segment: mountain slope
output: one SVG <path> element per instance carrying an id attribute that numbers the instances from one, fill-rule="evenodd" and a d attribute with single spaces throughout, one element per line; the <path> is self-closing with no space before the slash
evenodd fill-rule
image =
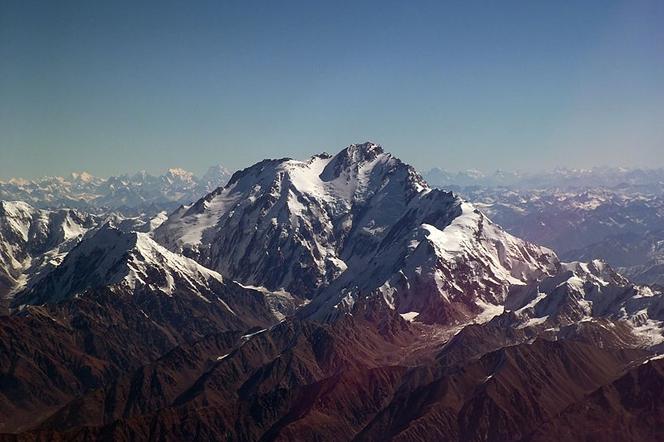
<path id="1" fill-rule="evenodd" d="M 60 435 L 87 440 L 98 438 L 157 438 L 176 439 L 193 435 L 199 439 L 268 440 L 410 440 L 433 439 L 458 440 L 505 440 L 528 434 L 541 424 L 598 387 L 614 380 L 636 359 L 643 359 L 646 353 L 636 350 L 609 350 L 570 341 L 550 342 L 542 341 L 505 348 L 448 368 L 436 364 L 386 358 L 405 344 L 412 344 L 412 336 L 406 329 L 388 337 L 378 335 L 359 313 L 351 318 L 328 325 L 299 322 L 287 322 L 251 337 L 234 349 L 219 348 L 217 336 L 170 354 L 151 365 L 140 369 L 116 385 L 94 391 L 71 403 L 41 425 L 41 435 L 45 437 L 64 430 Z M 174 388 L 160 389 L 155 401 L 145 400 L 145 392 L 151 389 L 147 379 L 182 379 L 181 373 L 191 367 L 194 375 Z M 215 353 L 201 352 L 198 348 L 217 349 Z M 192 358 L 191 366 L 181 359 L 185 355 Z"/>
<path id="2" fill-rule="evenodd" d="M 574 441 L 598 440 L 649 441 L 660 441 L 664 436 L 664 404 L 660 398 L 664 387 L 664 363 L 660 357 L 655 357 L 633 368 L 613 382 L 603 386 L 583 399 L 571 405 L 537 429 L 530 439 L 534 441 L 557 441 L 561 440 Z"/>
<path id="3" fill-rule="evenodd" d="M 504 327 L 509 323 L 512 328 L 534 327 L 541 329 L 560 331 L 568 327 L 595 321 L 601 318 L 625 323 L 640 342 L 641 347 L 661 347 L 664 342 L 664 299 L 661 293 L 650 288 L 633 284 L 618 274 L 602 261 L 596 260 L 587 263 L 565 263 L 558 274 L 543 279 L 536 283 L 514 288 L 505 302 L 506 311 L 512 313 L 504 318 Z"/>
<path id="4" fill-rule="evenodd" d="M 634 281 L 643 284 L 655 284 L 664 281 L 663 265 L 664 259 L 664 186 L 653 182 L 651 186 L 629 185 L 625 184 L 613 187 L 594 186 L 561 190 L 566 186 L 520 188 L 502 187 L 452 187 L 455 191 L 472 202 L 494 221 L 515 236 L 552 248 L 563 260 L 578 261 L 602 259 Z"/>
<path id="5" fill-rule="evenodd" d="M 77 244 L 86 233 L 96 225 L 97 221 L 94 217 L 75 210 L 64 209 L 53 211 L 36 209 L 23 202 L 0 201 L 0 303 L 4 303 L 14 293 L 24 288 L 31 280 L 35 280 L 61 262 L 67 252 Z"/>
<path id="6" fill-rule="evenodd" d="M 275 322 L 255 308 L 253 316 L 247 314 L 247 322 L 229 316 L 227 311 L 213 305 L 179 296 L 168 297 L 138 292 L 129 294 L 107 289 L 94 289 L 83 295 L 56 303 L 39 306 L 28 305 L 0 321 L 0 432 L 19 432 L 33 427 L 73 399 L 94 388 L 99 388 L 116 380 L 125 374 L 156 360 L 178 346 L 196 342 L 211 334 L 221 335 L 229 348 L 236 345 L 244 331 L 268 327 Z M 254 293 L 254 306 L 260 306 L 262 294 Z M 228 295 L 250 297 L 252 292 L 227 293 Z M 236 313 L 249 314 L 237 307 Z"/>
<path id="7" fill-rule="evenodd" d="M 153 361 L 178 345 L 196 341 L 211 334 L 227 331 L 238 339 L 243 332 L 270 327 L 295 309 L 293 300 L 281 294 L 268 293 L 223 280 L 220 275 L 186 258 L 172 253 L 152 241 L 147 234 L 122 231 L 106 225 L 84 239 L 65 258 L 61 264 L 13 299 L 14 312 L 3 319 L 0 329 L 0 431 L 18 431 L 32 426 L 90 388 L 98 388 L 130 370 Z"/>
<path id="8" fill-rule="evenodd" d="M 156 243 L 146 233 L 124 232 L 108 225 L 100 229 L 73 249 L 59 266 L 32 287 L 16 295 L 13 304 L 19 307 L 26 304 L 50 304 L 84 295 L 89 290 L 103 288 L 135 300 L 138 305 L 145 304 L 145 315 L 165 313 L 155 307 L 167 303 L 186 303 L 189 309 L 199 312 L 199 316 L 213 318 L 212 323 L 221 328 L 242 329 L 252 326 L 269 324 L 277 321 L 294 308 L 293 300 L 278 294 L 266 293 L 226 281 L 217 273 L 206 268 L 189 259 L 171 252 Z M 174 312 L 174 320 L 185 320 L 181 313 Z M 282 312 L 275 310 L 275 306 L 283 308 Z"/>

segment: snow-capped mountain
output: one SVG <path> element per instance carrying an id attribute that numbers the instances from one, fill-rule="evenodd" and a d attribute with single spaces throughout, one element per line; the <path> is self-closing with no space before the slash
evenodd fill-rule
<path id="1" fill-rule="evenodd" d="M 542 329 L 559 331 L 565 327 L 590 321 L 607 320 L 626 324 L 631 332 L 641 341 L 641 345 L 649 347 L 660 345 L 664 342 L 664 298 L 661 293 L 645 286 L 634 285 L 599 259 L 587 263 L 575 262 L 563 264 L 559 273 L 522 287 L 514 287 L 505 303 L 505 310 L 512 313 L 511 320 L 514 327 L 538 327 Z"/>
<path id="2" fill-rule="evenodd" d="M 477 315 L 501 302 L 511 284 L 523 284 L 554 271 L 558 261 L 551 251 L 522 241 L 507 234 L 468 204 L 451 194 L 430 188 L 414 170 L 373 143 L 350 145 L 336 155 L 320 154 L 303 161 L 289 159 L 266 160 L 233 175 L 228 185 L 175 212 L 155 231 L 155 239 L 173 251 L 182 253 L 234 280 L 272 290 L 284 290 L 298 297 L 315 299 L 308 309 L 322 308 L 326 310 L 352 304 L 359 295 L 379 290 L 393 307 L 402 313 L 423 312 L 421 320 L 448 322 Z"/>
<path id="3" fill-rule="evenodd" d="M 489 185 L 494 185 L 507 184 L 517 180 L 522 176 L 519 172 L 510 172 L 496 171 L 493 175 L 489 175 L 481 171 L 474 169 L 452 172 L 439 168 L 433 168 L 424 172 L 423 175 L 427 182 L 434 186 L 445 188 L 450 185 L 455 186 L 466 186 Z"/>
<path id="4" fill-rule="evenodd" d="M 16 303 L 40 304 L 50 302 L 56 302 L 81 294 L 87 289 L 108 286 L 117 286 L 129 292 L 133 292 L 138 288 L 146 287 L 165 296 L 172 296 L 176 290 L 189 289 L 193 292 L 210 295 L 213 291 L 209 286 L 223 283 L 221 276 L 199 265 L 193 261 L 168 251 L 151 240 L 147 234 L 134 232 L 127 233 L 110 226 L 104 226 L 73 249 L 66 257 L 61 265 L 28 291 L 17 296 Z"/>
<path id="5" fill-rule="evenodd" d="M 113 226 L 125 232 L 139 232 L 150 233 L 166 219 L 166 213 L 162 212 L 152 216 L 145 215 L 129 217 L 116 212 L 95 215 L 72 209 L 37 209 L 24 202 L 0 201 L 0 305 L 4 308 L 12 296 L 30 286 L 59 265 L 65 257 L 84 237 L 93 233 L 100 227 L 106 225 Z"/>
<path id="6" fill-rule="evenodd" d="M 162 210 L 172 210 L 181 204 L 190 203 L 227 182 L 231 174 L 222 165 L 212 166 L 203 177 L 199 178 L 192 173 L 179 168 L 169 169 L 164 175 L 154 176 L 144 171 L 131 175 L 112 176 L 106 179 L 95 177 L 87 173 L 73 173 L 68 177 L 46 177 L 35 180 L 14 179 L 4 182 L 0 181 L 0 200 L 19 200 L 40 208 L 51 208 L 72 207 L 98 213 L 109 210 L 121 211 L 127 214 L 138 214 L 142 212 L 157 213 Z"/>
<path id="7" fill-rule="evenodd" d="M 216 165 L 208 168 L 205 174 L 199 179 L 197 179 L 200 189 L 208 193 L 211 192 L 217 188 L 225 185 L 233 174 L 228 169 L 221 165 Z"/>
<path id="8" fill-rule="evenodd" d="M 603 259 L 636 282 L 650 284 L 664 282 L 662 267 L 664 260 L 664 189 L 658 192 L 645 191 L 640 187 L 625 185 L 612 188 L 603 187 L 583 188 L 562 190 L 558 188 L 524 189 L 497 187 L 486 187 L 458 188 L 459 193 L 471 201 L 495 222 L 516 236 L 552 248 L 565 260 L 588 261 L 594 259 Z"/>
<path id="9" fill-rule="evenodd" d="M 0 303 L 4 303 L 7 297 L 24 287 L 30 279 L 36 278 L 59 264 L 67 253 L 79 242 L 86 233 L 96 225 L 96 219 L 82 212 L 69 209 L 63 209 L 52 211 L 36 209 L 23 202 L 0 201 Z"/>
<path id="10" fill-rule="evenodd" d="M 633 281 L 644 284 L 658 285 L 664 288 L 664 229 L 650 230 L 643 232 L 635 232 L 626 225 L 626 232 L 619 234 L 607 235 L 604 239 L 586 246 L 566 252 L 564 257 L 586 261 L 600 257 L 614 265 L 619 272 Z"/>
<path id="11" fill-rule="evenodd" d="M 233 319 L 236 326 L 247 318 L 261 319 L 270 318 L 273 322 L 295 307 L 290 298 L 279 294 L 267 293 L 242 286 L 232 281 L 226 281 L 217 273 L 204 267 L 192 260 L 169 251 L 152 240 L 148 234 L 136 232 L 124 232 L 112 226 L 104 225 L 72 249 L 59 266 L 31 287 L 17 294 L 13 301 L 14 306 L 46 304 L 54 303 L 84 295 L 85 291 L 104 288 L 120 295 L 131 297 L 136 295 L 186 299 L 201 301 L 211 310 L 218 310 Z M 269 306 L 283 307 L 283 311 L 273 309 Z"/>

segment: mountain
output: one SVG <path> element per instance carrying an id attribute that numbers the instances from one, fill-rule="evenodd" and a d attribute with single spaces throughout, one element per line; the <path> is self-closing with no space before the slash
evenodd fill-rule
<path id="1" fill-rule="evenodd" d="M 192 173 L 179 168 L 169 169 L 164 175 L 154 176 L 143 171 L 133 175 L 112 176 L 106 179 L 95 177 L 85 172 L 72 174 L 68 177 L 46 177 L 35 180 L 14 179 L 4 182 L 0 181 L 0 200 L 19 200 L 40 208 L 49 209 L 71 207 L 97 213 L 113 210 L 135 215 L 146 212 L 152 215 L 164 210 L 173 210 L 179 205 L 193 201 L 227 182 L 231 174 L 222 165 L 212 166 L 203 177 L 199 178 Z"/>
<path id="2" fill-rule="evenodd" d="M 267 160 L 234 174 L 229 183 L 191 205 L 178 209 L 155 232 L 155 239 L 173 251 L 184 254 L 229 278 L 248 285 L 286 291 L 299 298 L 313 299 L 306 311 L 324 315 L 351 304 L 362 294 L 380 291 L 391 306 L 401 313 L 420 316 L 421 321 L 451 323 L 497 310 L 511 284 L 523 284 L 554 271 L 558 263 L 552 251 L 522 241 L 502 231 L 472 206 L 451 194 L 430 188 L 414 170 L 374 143 L 350 145 L 336 155 L 320 154 L 303 161 L 289 159 Z"/>
<path id="3" fill-rule="evenodd" d="M 25 305 L 52 304 L 84 295 L 90 289 L 106 288 L 115 293 L 129 297 L 134 296 L 149 303 L 147 314 L 162 298 L 176 298 L 181 302 L 185 300 L 197 308 L 207 310 L 205 316 L 214 316 L 216 328 L 242 329 L 275 322 L 294 307 L 292 300 L 284 295 L 263 292 L 244 287 L 234 282 L 226 282 L 219 274 L 200 265 L 190 259 L 170 252 L 152 240 L 147 233 L 125 232 L 106 224 L 71 250 L 60 265 L 31 287 L 15 296 L 12 304 L 18 308 Z M 270 307 L 283 305 L 284 312 L 272 311 Z"/>
<path id="4" fill-rule="evenodd" d="M 484 183 L 488 178 L 486 174 L 478 170 L 471 169 L 463 171 L 453 172 L 438 168 L 433 168 L 424 172 L 423 175 L 427 182 L 435 186 L 444 187 L 449 185 L 466 186 L 478 185 L 480 183 Z"/>
<path id="5" fill-rule="evenodd" d="M 616 267 L 620 273 L 634 281 L 645 284 L 664 286 L 664 229 L 658 230 L 651 230 L 641 233 L 634 232 L 627 228 L 625 233 L 610 235 L 595 243 L 576 249 L 568 251 L 562 256 L 570 259 L 587 260 L 602 257 Z"/>
<path id="6" fill-rule="evenodd" d="M 11 295 L 25 286 L 29 281 L 37 278 L 60 263 L 68 251 L 76 245 L 87 232 L 97 224 L 93 217 L 77 210 L 63 209 L 52 211 L 36 209 L 23 202 L 0 201 L 0 301 L 3 305 Z"/>
<path id="7" fill-rule="evenodd" d="M 207 193 L 211 192 L 217 188 L 226 184 L 232 175 L 232 174 L 228 169 L 221 165 L 216 165 L 208 168 L 206 172 L 198 181 L 201 188 Z"/>
<path id="8" fill-rule="evenodd" d="M 166 217 L 165 212 L 152 216 L 145 215 L 128 217 L 116 212 L 95 215 L 74 209 L 37 209 L 23 202 L 0 201 L 0 313 L 5 312 L 9 300 L 17 293 L 30 287 L 58 266 L 69 252 L 85 237 L 91 235 L 104 225 L 111 225 L 126 232 L 138 231 L 148 233 L 154 230 Z"/>
<path id="9" fill-rule="evenodd" d="M 602 259 L 636 282 L 647 284 L 661 284 L 664 279 L 662 268 L 664 257 L 662 246 L 664 219 L 664 189 L 646 190 L 638 186 L 624 185 L 617 187 L 598 187 L 561 190 L 560 188 L 523 189 L 500 187 L 489 187 L 455 188 L 491 219 L 510 233 L 521 238 L 553 248 L 563 260 L 584 261 Z"/>
<path id="10" fill-rule="evenodd" d="M 599 318 L 627 324 L 631 333 L 640 341 L 637 345 L 643 348 L 661 348 L 664 341 L 664 304 L 661 293 L 644 286 L 634 285 L 617 273 L 602 261 L 597 260 L 587 263 L 566 263 L 557 275 L 545 278 L 538 282 L 514 289 L 505 303 L 505 310 L 515 313 L 510 319 L 511 326 L 519 328 L 529 326 L 556 332 L 563 331 L 567 327 L 586 322 L 596 322 Z"/>

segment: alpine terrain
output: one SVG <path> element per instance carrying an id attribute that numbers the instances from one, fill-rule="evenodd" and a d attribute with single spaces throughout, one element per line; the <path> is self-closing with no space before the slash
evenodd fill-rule
<path id="1" fill-rule="evenodd" d="M 268 159 L 233 174 L 225 185 L 209 188 L 200 197 L 181 191 L 167 200 L 181 205 L 167 214 L 140 204 L 135 214 L 98 192 L 94 205 L 33 208 L 34 201 L 0 203 L 0 294 L 4 307 L 0 323 L 0 431 L 2 440 L 72 440 L 403 441 L 456 440 L 461 441 L 662 440 L 664 434 L 664 293 L 648 278 L 629 279 L 630 275 L 591 254 L 569 253 L 563 261 L 552 249 L 519 238 L 491 220 L 498 204 L 473 204 L 451 192 L 430 186 L 414 169 L 372 142 L 350 145 L 334 155 L 322 153 L 304 160 Z"/>

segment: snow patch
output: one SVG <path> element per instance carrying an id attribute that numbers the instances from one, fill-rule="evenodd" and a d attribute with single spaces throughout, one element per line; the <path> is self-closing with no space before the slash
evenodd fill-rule
<path id="1" fill-rule="evenodd" d="M 409 312 L 400 314 L 401 317 L 406 320 L 412 323 L 419 314 L 419 312 L 413 311 Z"/>

